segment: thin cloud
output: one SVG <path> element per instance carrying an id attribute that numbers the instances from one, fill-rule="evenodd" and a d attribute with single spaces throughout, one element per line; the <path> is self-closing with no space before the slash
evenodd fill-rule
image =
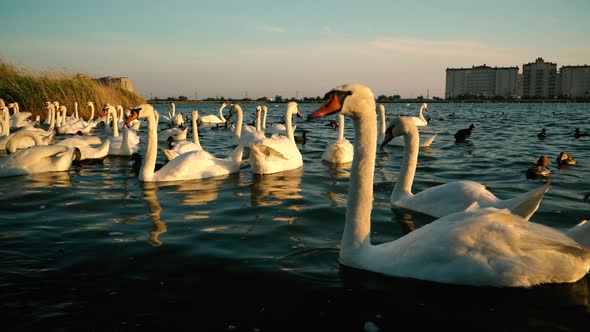
<path id="1" fill-rule="evenodd" d="M 332 28 L 329 26 L 324 26 L 321 31 L 322 33 L 326 33 L 327 34 L 332 32 Z"/>
<path id="2" fill-rule="evenodd" d="M 268 32 L 279 33 L 284 33 L 288 30 L 282 27 L 266 25 L 265 25 L 261 27 L 261 29 Z"/>

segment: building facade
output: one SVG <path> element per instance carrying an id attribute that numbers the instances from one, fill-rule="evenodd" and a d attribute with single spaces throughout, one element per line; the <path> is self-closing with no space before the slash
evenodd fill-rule
<path id="1" fill-rule="evenodd" d="M 96 79 L 99 82 L 105 84 L 117 84 L 121 86 L 123 88 L 131 92 L 135 91 L 134 90 L 132 81 L 127 77 L 118 77 L 106 76 L 108 77 L 103 77 Z"/>
<path id="2" fill-rule="evenodd" d="M 452 99 L 466 95 L 473 95 L 487 97 L 493 97 L 497 96 L 508 97 L 517 97 L 518 67 L 491 67 L 484 64 L 480 66 L 473 66 L 470 68 L 446 68 L 445 99 Z"/>
<path id="3" fill-rule="evenodd" d="M 523 87 L 522 98 L 554 98 L 557 94 L 557 65 L 554 63 L 546 62 L 540 57 L 534 62 L 523 65 L 523 82 L 522 89 Z"/>
<path id="4" fill-rule="evenodd" d="M 586 98 L 590 98 L 590 66 L 586 65 L 580 66 L 564 66 L 560 67 L 558 84 L 559 88 L 557 95 L 571 97 Z"/>

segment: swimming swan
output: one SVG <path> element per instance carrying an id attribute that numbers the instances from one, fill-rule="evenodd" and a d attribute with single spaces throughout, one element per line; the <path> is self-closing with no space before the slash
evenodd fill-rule
<path id="1" fill-rule="evenodd" d="M 161 149 L 167 161 L 174 159 L 179 155 L 189 151 L 203 150 L 198 137 L 197 121 L 199 117 L 197 110 L 192 110 L 192 128 L 193 142 L 187 141 L 188 140 L 183 141 L 173 142 L 174 146 L 170 149 Z"/>
<path id="2" fill-rule="evenodd" d="M 380 128 L 378 138 L 378 142 L 382 142 L 385 137 L 385 133 L 387 125 L 386 122 L 385 107 L 381 103 L 378 107 L 380 119 Z M 436 138 L 438 134 L 435 134 L 426 140 L 420 143 L 420 148 L 425 148 L 429 147 Z M 402 147 L 404 146 L 404 142 L 402 138 L 392 140 L 389 144 L 396 146 Z"/>
<path id="3" fill-rule="evenodd" d="M 220 107 L 218 113 L 219 111 L 219 116 L 217 116 L 213 114 L 202 116 L 200 118 L 201 123 L 208 124 L 222 124 L 226 122 L 226 120 L 223 115 L 222 112 L 225 107 L 231 104 L 227 103 L 229 102 L 224 102 Z"/>
<path id="4" fill-rule="evenodd" d="M 322 156 L 322 160 L 331 163 L 336 164 L 347 163 L 352 162 L 354 154 L 353 147 L 349 140 L 344 137 L 344 117 L 341 113 L 338 116 L 338 137 L 336 141 L 332 143 L 327 146 L 325 151 Z"/>
<path id="5" fill-rule="evenodd" d="M 252 173 L 257 174 L 270 174 L 298 168 L 303 166 L 302 156 L 296 145 L 293 134 L 292 119 L 293 114 L 302 117 L 298 109 L 297 103 L 293 102 L 288 102 L 285 115 L 287 131 L 287 136 L 283 136 L 278 134 L 274 134 L 269 138 L 265 138 L 256 144 L 249 145 L 251 150 L 249 156 Z"/>
<path id="6" fill-rule="evenodd" d="M 373 203 L 373 178 L 376 150 L 376 128 L 374 96 L 368 88 L 355 84 L 337 87 L 326 94 L 324 104 L 317 110 L 309 115 L 309 119 L 321 117 L 339 112 L 352 118 L 355 131 L 355 157 L 352 164 L 349 187 L 344 230 L 341 241 L 339 259 L 341 264 L 390 276 L 412 278 L 451 284 L 506 287 L 525 287 L 546 283 L 574 282 L 584 277 L 590 267 L 590 252 L 573 239 L 560 232 L 540 224 L 526 222 L 521 218 L 504 210 L 493 208 L 478 208 L 476 203 L 467 211 L 452 214 L 424 226 L 396 240 L 375 245 L 371 244 L 371 211 Z"/>
<path id="7" fill-rule="evenodd" d="M 191 151 L 178 156 L 164 165 L 161 169 L 156 172 L 154 171 L 156 163 L 158 146 L 155 111 L 151 105 L 147 104 L 141 104 L 131 110 L 130 115 L 126 120 L 126 125 L 128 125 L 134 120 L 138 118 L 147 118 L 148 124 L 148 138 L 145 161 L 142 165 L 138 176 L 140 181 L 145 182 L 157 182 L 181 180 L 200 179 L 223 175 L 231 174 L 239 172 L 242 158 L 243 147 L 239 146 L 234 150 L 228 158 L 223 159 L 214 157 L 213 155 L 203 150 L 195 151 Z"/>
<path id="8" fill-rule="evenodd" d="M 80 151 L 76 148 L 72 148 L 58 145 L 40 146 L 35 145 L 31 147 L 17 151 L 6 158 L 0 161 L 0 177 L 30 174 L 37 173 L 67 171 L 70 169 L 73 160 L 79 159 Z M 17 150 L 12 146 L 18 145 L 18 140 L 25 138 L 33 139 L 35 142 L 40 143 L 40 138 L 34 134 L 28 131 L 22 131 L 17 133 L 11 138 L 7 144 L 7 150 L 10 152 Z"/>
<path id="9" fill-rule="evenodd" d="M 544 194 L 549 189 L 549 184 L 523 194 L 512 199 L 500 200 L 480 183 L 469 181 L 457 181 L 432 187 L 416 194 L 412 194 L 412 186 L 416 170 L 419 149 L 418 145 L 419 137 L 418 130 L 411 120 L 405 117 L 398 117 L 393 120 L 386 132 L 386 137 L 382 144 L 382 146 L 394 137 L 403 136 L 405 141 L 404 154 L 399 176 L 391 195 L 391 205 L 401 207 L 433 216 L 438 218 L 467 209 L 473 202 L 477 202 L 481 207 L 488 207 L 505 208 L 527 220 L 528 220 L 537 209 Z"/>

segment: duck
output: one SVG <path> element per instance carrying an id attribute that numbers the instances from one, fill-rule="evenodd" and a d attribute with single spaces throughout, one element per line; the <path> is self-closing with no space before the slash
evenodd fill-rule
<path id="1" fill-rule="evenodd" d="M 303 166 L 303 161 L 302 156 L 297 146 L 293 135 L 292 118 L 293 115 L 302 118 L 296 102 L 288 102 L 285 114 L 287 132 L 287 136 L 277 134 L 273 134 L 270 138 L 264 138 L 257 143 L 250 145 L 250 153 L 249 157 L 252 174 L 270 174 L 299 168 Z"/>
<path id="2" fill-rule="evenodd" d="M 534 167 L 527 169 L 526 174 L 526 178 L 529 179 L 545 178 L 550 175 L 550 170 L 546 167 L 549 163 L 549 158 L 545 155 L 541 155 L 543 156 L 540 156 L 535 167 Z"/>
<path id="3" fill-rule="evenodd" d="M 325 150 L 322 156 L 322 160 L 334 164 L 339 164 L 348 163 L 352 162 L 354 154 L 353 147 L 349 140 L 344 137 L 344 116 L 340 113 L 338 116 L 338 136 L 336 141 L 328 145 Z"/>
<path id="4" fill-rule="evenodd" d="M 546 129 L 544 128 L 542 128 L 541 132 L 538 133 L 537 136 L 539 139 L 544 139 L 548 137 L 549 136 L 546 132 Z"/>
<path id="5" fill-rule="evenodd" d="M 590 135 L 590 133 L 588 132 L 581 132 L 579 128 L 576 128 L 574 132 L 574 137 L 576 138 L 585 137 L 589 137 Z"/>
<path id="6" fill-rule="evenodd" d="M 308 130 L 303 130 L 302 129 L 301 134 L 298 135 L 294 132 L 293 137 L 294 135 L 294 141 L 299 144 L 304 145 L 307 143 L 307 136 Z M 295 127 L 294 125 L 293 127 Z M 294 129 L 292 130 L 294 131 Z"/>
<path id="7" fill-rule="evenodd" d="M 219 116 L 212 114 L 207 115 L 200 117 L 200 122 L 204 124 L 214 124 L 212 125 L 218 124 L 222 124 L 226 122 L 226 120 L 224 117 L 222 112 L 224 108 L 231 104 L 227 102 L 223 102 L 220 107 L 218 111 L 219 112 Z"/>
<path id="8" fill-rule="evenodd" d="M 375 245 L 371 244 L 371 212 L 373 204 L 373 188 L 376 151 L 377 126 L 374 114 L 375 98 L 370 89 L 357 83 L 337 87 L 327 93 L 321 107 L 309 115 L 308 120 L 339 113 L 351 118 L 355 129 L 354 158 L 351 169 L 343 234 L 340 242 L 339 261 L 344 266 L 389 276 L 409 278 L 442 283 L 460 285 L 506 287 L 529 287 L 540 284 L 574 282 L 584 277 L 590 268 L 590 251 L 575 239 L 589 235 L 572 233 L 573 237 L 541 224 L 531 223 L 505 209 L 490 207 L 483 208 L 474 203 L 466 210 L 450 214 L 434 221 L 395 240 Z M 581 226 L 580 231 L 588 231 Z"/>
<path id="9" fill-rule="evenodd" d="M 138 177 L 139 181 L 144 182 L 159 182 L 201 179 L 237 173 L 239 172 L 241 164 L 243 151 L 243 146 L 236 147 L 227 158 L 218 158 L 203 150 L 191 151 L 184 153 L 173 159 L 160 168 L 159 170 L 155 171 L 158 147 L 157 127 L 156 112 L 152 106 L 148 104 L 141 104 L 131 109 L 126 121 L 127 127 L 134 120 L 140 118 L 146 118 L 148 122 L 148 138 L 145 161 L 142 165 Z"/>
<path id="10" fill-rule="evenodd" d="M 420 107 L 418 117 L 409 117 L 414 123 L 418 128 L 424 127 L 428 125 L 428 121 L 424 118 L 423 113 L 423 111 L 429 112 L 427 103 L 423 103 Z"/>
<path id="11" fill-rule="evenodd" d="M 135 152 L 130 156 L 130 164 L 131 170 L 137 177 L 139 174 L 140 170 L 142 166 L 142 157 L 139 153 Z M 165 164 L 163 163 L 156 163 L 153 171 L 157 171 L 161 169 Z"/>
<path id="12" fill-rule="evenodd" d="M 460 143 L 462 142 L 466 142 L 467 139 L 471 136 L 472 132 L 473 129 L 477 127 L 476 126 L 475 124 L 471 124 L 467 129 L 461 129 L 456 132 L 454 136 L 456 142 Z"/>
<path id="13" fill-rule="evenodd" d="M 403 160 L 398 179 L 391 194 L 390 201 L 392 206 L 415 211 L 439 218 L 455 212 L 463 211 L 476 201 L 482 207 L 506 208 L 525 219 L 529 219 L 538 208 L 544 194 L 549 188 L 548 184 L 510 199 L 500 200 L 483 185 L 477 182 L 461 180 L 431 187 L 417 194 L 412 194 L 412 186 L 417 166 L 419 147 L 419 132 L 413 122 L 405 117 L 396 117 L 386 131 L 386 137 L 382 144 L 383 145 L 396 136 L 403 136 L 405 143 Z"/>
<path id="14" fill-rule="evenodd" d="M 171 160 L 175 158 L 179 155 L 189 151 L 203 150 L 199 140 L 198 131 L 197 121 L 199 117 L 197 110 L 193 110 L 191 116 L 192 114 L 192 129 L 193 141 L 191 142 L 186 140 L 172 143 L 172 147 L 169 149 L 161 149 L 167 161 Z"/>
<path id="15" fill-rule="evenodd" d="M 7 158 L 0 160 L 0 177 L 3 177 L 41 173 L 68 171 L 71 166 L 73 161 L 79 159 L 80 151 L 76 148 L 67 147 L 58 145 L 36 145 L 17 151 L 15 147 L 19 144 L 18 140 L 25 138 L 33 139 L 37 143 L 41 142 L 40 138 L 29 131 L 21 131 L 12 136 L 7 145 L 7 150 L 10 154 Z"/>
<path id="16" fill-rule="evenodd" d="M 572 165 L 576 165 L 576 161 L 575 158 L 574 158 L 565 152 L 562 151 L 556 159 L 557 165 L 559 166 Z"/>

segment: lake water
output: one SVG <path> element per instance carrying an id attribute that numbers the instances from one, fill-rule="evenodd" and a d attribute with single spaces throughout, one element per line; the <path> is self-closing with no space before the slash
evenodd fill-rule
<path id="1" fill-rule="evenodd" d="M 309 130 L 307 144 L 299 146 L 305 163 L 302 169 L 266 176 L 253 176 L 246 161 L 239 174 L 221 178 L 157 185 L 140 183 L 131 171 L 126 157 L 108 157 L 103 164 L 75 168 L 68 172 L 4 178 L 0 179 L 0 313 L 3 326 L 19 330 L 149 330 L 153 329 L 205 331 L 334 331 L 379 328 L 383 330 L 558 331 L 590 331 L 589 276 L 574 284 L 547 285 L 530 289 L 506 289 L 452 286 L 413 280 L 386 277 L 342 267 L 338 262 L 338 248 L 344 224 L 350 166 L 334 167 L 320 162 L 324 147 L 338 135 L 325 125 L 331 118 L 309 122 L 296 119 L 297 131 Z M 590 104 L 465 104 L 430 104 L 431 122 L 420 135 L 439 134 L 430 149 L 421 150 L 413 192 L 461 178 L 481 182 L 500 198 L 513 197 L 550 181 L 552 186 L 531 221 L 565 230 L 590 216 L 590 204 L 583 199 L 590 190 L 590 137 L 573 138 L 575 127 L 590 131 Z M 390 241 L 435 219 L 431 217 L 390 208 L 389 196 L 397 178 L 403 149 L 390 146 L 377 153 L 371 235 L 373 244 Z M 202 146 L 219 157 L 230 152 L 230 131 L 198 127 Z M 543 154 L 549 155 L 551 174 L 548 180 L 526 180 L 525 171 Z M 385 104 L 388 117 L 400 114 L 417 115 L 419 104 Z M 468 144 L 455 144 L 452 134 L 474 122 L 477 126 Z M 177 105 L 177 111 L 189 116 L 194 107 L 203 115 L 217 112 L 218 105 Z M 579 161 L 575 167 L 558 169 L 554 159 L 564 150 Z M 284 113 L 285 104 L 269 104 L 269 122 L 277 122 Z M 243 104 L 245 120 L 254 119 L 254 104 Z M 300 104 L 304 118 L 319 105 Z M 147 141 L 146 124 L 141 125 L 142 155 Z M 351 121 L 346 122 L 346 136 L 353 142 Z M 541 141 L 536 136 L 545 127 L 550 137 Z M 96 129 L 96 135 L 106 138 L 105 129 Z M 162 115 L 169 105 L 155 105 Z"/>

